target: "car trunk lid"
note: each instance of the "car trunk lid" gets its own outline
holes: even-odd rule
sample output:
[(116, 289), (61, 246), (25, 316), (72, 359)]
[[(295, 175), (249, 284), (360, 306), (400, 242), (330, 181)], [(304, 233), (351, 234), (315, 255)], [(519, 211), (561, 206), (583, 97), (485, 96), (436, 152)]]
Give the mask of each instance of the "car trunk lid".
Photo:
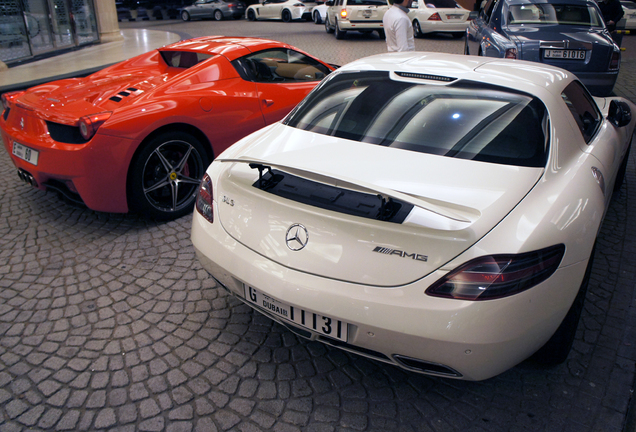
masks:
[[(220, 223), (230, 236), (250, 249), (283, 266), (333, 279), (385, 287), (405, 284), (425, 276), (467, 249), (497, 224), (528, 192), (542, 175), (544, 169), (509, 166), (410, 152), (405, 156), (405, 150), (372, 145), (319, 135), (278, 124), (260, 135), (252, 146), (237, 159), (221, 155), (217, 162), (227, 164), (214, 187)], [(276, 176), (285, 176), (275, 188), (265, 185), (270, 179), (269, 169)], [(394, 204), (400, 207), (395, 215), (384, 218), (377, 216)]]

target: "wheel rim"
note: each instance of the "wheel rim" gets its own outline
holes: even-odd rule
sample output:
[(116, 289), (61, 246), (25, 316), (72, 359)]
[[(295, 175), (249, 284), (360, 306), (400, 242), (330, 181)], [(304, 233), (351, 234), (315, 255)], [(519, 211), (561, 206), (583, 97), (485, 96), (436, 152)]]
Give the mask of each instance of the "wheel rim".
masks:
[(222, 20), (223, 16), (222, 17), (222, 12), (218, 10), (215, 13), (215, 19), (218, 21)]
[(172, 140), (161, 145), (150, 154), (144, 166), (142, 174), (142, 187), (145, 198), (155, 208), (164, 212), (176, 212), (190, 205), (193, 200), (203, 174), (204, 169), (202, 156), (189, 142), (178, 140)]
[(251, 9), (248, 13), (248, 20), (253, 21), (255, 20), (255, 14)]
[(182, 20), (187, 21), (188, 19), (188, 14), (187, 12), (183, 12), (182, 15)]
[(289, 11), (283, 11), (282, 15), (282, 19), (284, 22), (288, 22), (292, 20), (291, 19)]
[(418, 36), (420, 36), (422, 32), (418, 21), (415, 21), (413, 24), (415, 34)]
[(319, 22), (319, 16), (318, 12), (314, 12), (314, 21), (317, 25)]

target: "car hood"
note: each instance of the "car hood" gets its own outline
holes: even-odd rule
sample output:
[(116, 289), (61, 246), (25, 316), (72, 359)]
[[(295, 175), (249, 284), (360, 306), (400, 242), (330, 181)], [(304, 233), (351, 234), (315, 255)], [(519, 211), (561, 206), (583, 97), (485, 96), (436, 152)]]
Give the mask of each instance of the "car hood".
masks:
[[(471, 246), (495, 226), (523, 199), (542, 176), (544, 169), (508, 166), (412, 152), (330, 137), (275, 124), (248, 137), (218, 157), (214, 164), (214, 193), (220, 222), (227, 233), (248, 248), (286, 267), (333, 279), (377, 286), (396, 286), (412, 282), (439, 268)], [(326, 208), (321, 203), (337, 200), (340, 193), (355, 190), (379, 201), (391, 199), (413, 206), (405, 220), (398, 223), (350, 215), (347, 211), (365, 204), (353, 201)], [(299, 200), (267, 192), (258, 188), (259, 168), (267, 167), (303, 179), (304, 199)], [(297, 228), (307, 230), (308, 242), (302, 250), (294, 251), (288, 243)]]

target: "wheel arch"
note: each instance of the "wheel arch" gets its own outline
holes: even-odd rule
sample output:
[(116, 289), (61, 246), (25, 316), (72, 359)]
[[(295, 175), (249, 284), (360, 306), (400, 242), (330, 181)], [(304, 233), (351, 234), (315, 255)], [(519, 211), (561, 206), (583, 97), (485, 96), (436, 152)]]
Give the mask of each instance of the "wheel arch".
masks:
[(172, 123), (159, 127), (146, 136), (137, 147), (130, 160), (127, 172), (126, 187), (127, 202), (130, 198), (130, 179), (134, 162), (140, 153), (147, 144), (149, 142), (158, 136), (170, 132), (186, 132), (198, 139), (203, 145), (209, 160), (212, 161), (215, 156), (209, 139), (201, 130), (191, 124), (183, 123)]

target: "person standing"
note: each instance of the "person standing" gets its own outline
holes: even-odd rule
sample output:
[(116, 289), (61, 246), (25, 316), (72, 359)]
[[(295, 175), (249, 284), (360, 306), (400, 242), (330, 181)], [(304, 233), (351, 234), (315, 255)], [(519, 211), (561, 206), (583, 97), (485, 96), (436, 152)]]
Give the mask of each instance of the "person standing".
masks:
[(602, 14), (604, 20), (609, 32), (612, 33), (616, 28), (617, 23), (623, 18), (624, 12), (619, 0), (598, 0), (597, 3)]
[(412, 25), (408, 16), (408, 12), (413, 0), (395, 0), (393, 4), (385, 14), (383, 18), (383, 24), (388, 52), (415, 51), (414, 40), (414, 34)]

